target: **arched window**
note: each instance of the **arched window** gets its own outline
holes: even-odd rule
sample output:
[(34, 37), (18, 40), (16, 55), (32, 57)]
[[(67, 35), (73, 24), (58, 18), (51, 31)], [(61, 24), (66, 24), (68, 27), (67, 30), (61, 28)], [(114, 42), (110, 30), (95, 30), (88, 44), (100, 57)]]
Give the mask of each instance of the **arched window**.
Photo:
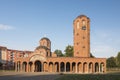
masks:
[(80, 27), (80, 22), (78, 20), (77, 25), (77, 29), (81, 28)]

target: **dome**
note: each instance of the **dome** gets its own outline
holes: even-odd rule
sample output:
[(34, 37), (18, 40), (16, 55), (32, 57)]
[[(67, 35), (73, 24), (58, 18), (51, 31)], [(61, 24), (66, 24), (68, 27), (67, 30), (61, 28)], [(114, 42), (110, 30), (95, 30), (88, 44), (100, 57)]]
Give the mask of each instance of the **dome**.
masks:
[(76, 19), (84, 17), (88, 19), (89, 20), (90, 20), (89, 17), (88, 17), (85, 15), (80, 15), (76, 17), (76, 18), (73, 22), (77, 21), (76, 20)]
[(77, 18), (87, 17), (85, 18), (90, 19), (85, 15), (79, 15)]
[(44, 46), (48, 48), (49, 50), (51, 47), (51, 41), (46, 37), (45, 37), (41, 38), (41, 40), (39, 41), (39, 45), (42, 46)]
[(44, 40), (44, 39), (48, 41), (50, 41), (49, 38), (45, 37), (44, 37), (40, 40)]
[(39, 46), (35, 48), (37, 49), (35, 50), (42, 49), (49, 50), (47, 47), (43, 46)]

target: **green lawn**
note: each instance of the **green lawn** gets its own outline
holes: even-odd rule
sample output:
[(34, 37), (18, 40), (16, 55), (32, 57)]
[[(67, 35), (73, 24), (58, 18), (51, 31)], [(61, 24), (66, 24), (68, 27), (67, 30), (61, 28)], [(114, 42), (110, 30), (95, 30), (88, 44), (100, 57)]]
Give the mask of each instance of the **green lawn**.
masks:
[(15, 70), (14, 70), (0, 70), (0, 72), (12, 72), (10, 71), (15, 72)]
[(114, 73), (100, 74), (63, 74), (63, 76), (55, 80), (120, 80), (120, 72), (116, 72), (118, 73)]

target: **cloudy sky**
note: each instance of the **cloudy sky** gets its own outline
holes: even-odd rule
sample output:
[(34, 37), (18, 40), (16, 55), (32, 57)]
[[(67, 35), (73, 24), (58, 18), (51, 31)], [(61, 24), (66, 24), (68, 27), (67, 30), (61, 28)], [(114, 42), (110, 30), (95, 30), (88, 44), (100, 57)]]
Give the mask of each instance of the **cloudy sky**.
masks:
[(39, 40), (43, 37), (45, 36), (49, 38), (51, 40), (52, 44), (52, 51), (56, 50), (54, 49), (59, 49), (63, 51), (64, 52), (65, 47), (68, 45), (73, 45), (73, 20), (78, 16), (82, 14), (83, 14), (89, 17), (91, 21), (91, 51), (94, 56), (99, 57), (105, 57), (116, 56), (117, 54), (120, 50), (120, 4), (120, 0), (0, 0), (0, 46), (6, 46), (7, 48), (21, 50), (29, 50), (33, 51), (39, 44)]

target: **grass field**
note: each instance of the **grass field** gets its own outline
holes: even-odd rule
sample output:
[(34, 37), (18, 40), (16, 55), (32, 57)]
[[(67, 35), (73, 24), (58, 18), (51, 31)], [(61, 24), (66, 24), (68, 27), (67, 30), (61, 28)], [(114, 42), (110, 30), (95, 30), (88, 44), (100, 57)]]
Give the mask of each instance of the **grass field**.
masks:
[(0, 72), (15, 72), (15, 70), (0, 70)]
[(55, 80), (120, 80), (120, 72), (116, 72), (114, 73), (113, 71), (113, 73), (99, 74), (63, 74), (63, 76)]

